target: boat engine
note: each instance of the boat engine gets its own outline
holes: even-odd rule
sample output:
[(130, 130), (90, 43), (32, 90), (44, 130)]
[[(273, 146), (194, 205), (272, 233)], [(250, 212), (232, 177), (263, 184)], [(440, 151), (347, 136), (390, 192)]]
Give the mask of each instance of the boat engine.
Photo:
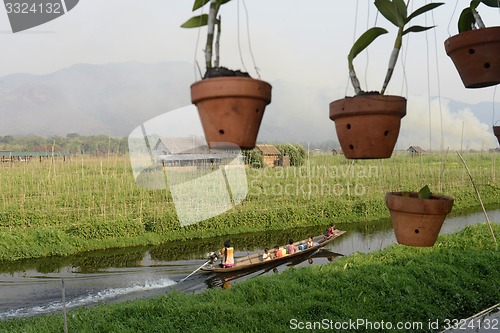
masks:
[(210, 252), (210, 254), (209, 252), (207, 256), (209, 260), (209, 262), (210, 264), (214, 264), (218, 259), (218, 254), (214, 252)]

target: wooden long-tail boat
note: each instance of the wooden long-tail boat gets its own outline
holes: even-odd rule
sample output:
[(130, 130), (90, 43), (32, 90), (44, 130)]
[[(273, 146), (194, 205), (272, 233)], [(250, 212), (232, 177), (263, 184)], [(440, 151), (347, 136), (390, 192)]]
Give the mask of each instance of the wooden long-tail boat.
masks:
[[(313, 237), (313, 246), (308, 248), (306, 246), (308, 238), (292, 243), (296, 246), (297, 250), (294, 254), (285, 254), (281, 257), (276, 257), (275, 250), (269, 250), (273, 259), (263, 260), (262, 253), (254, 253), (247, 256), (236, 258), (234, 266), (230, 267), (222, 267), (214, 262), (206, 265), (200, 269), (204, 271), (218, 273), (230, 273), (246, 271), (253, 271), (257, 269), (264, 269), (276, 267), (284, 263), (306, 258), (310, 257), (323, 247), (330, 243), (335, 239), (342, 235), (347, 231), (336, 230), (332, 236), (328, 237), (324, 235), (321, 235)], [(286, 245), (279, 248), (286, 248)]]

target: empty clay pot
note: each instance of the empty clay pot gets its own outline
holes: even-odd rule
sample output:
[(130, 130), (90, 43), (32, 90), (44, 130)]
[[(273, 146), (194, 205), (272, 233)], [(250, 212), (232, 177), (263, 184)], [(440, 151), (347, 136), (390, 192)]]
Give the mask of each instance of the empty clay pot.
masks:
[(271, 101), (271, 86), (266, 82), (246, 77), (218, 77), (198, 81), (191, 85), (191, 95), (192, 103), (196, 104), (207, 142), (210, 148), (222, 148), (237, 145), (243, 149), (252, 149), (255, 145), (257, 136), (265, 108)]
[(398, 244), (424, 247), (429, 246), (433, 246), (437, 238), (447, 214), (451, 212), (454, 200), (453, 198), (446, 196), (433, 194), (430, 199), (418, 199), (418, 192), (387, 192), (385, 198), (387, 207), (390, 211), (391, 219)]
[(338, 138), (344, 154), (346, 158), (353, 159), (361, 159), (390, 158), (399, 134), (401, 120), (406, 114), (406, 98), (398, 96), (390, 96), (374, 94), (352, 97), (348, 97), (330, 103), (330, 119), (334, 121)]

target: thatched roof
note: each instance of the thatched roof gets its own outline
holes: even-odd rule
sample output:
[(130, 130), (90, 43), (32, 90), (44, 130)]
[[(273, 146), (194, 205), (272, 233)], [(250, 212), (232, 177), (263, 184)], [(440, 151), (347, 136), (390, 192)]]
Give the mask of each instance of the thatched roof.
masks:
[(425, 153), (426, 151), (420, 147), (418, 146), (410, 146), (407, 150), (407, 151), (417, 153)]
[(263, 155), (268, 155), (266, 156), (275, 155), (279, 155), (281, 154), (279, 150), (273, 145), (267, 144), (258, 144), (257, 143), (256, 148), (260, 150)]

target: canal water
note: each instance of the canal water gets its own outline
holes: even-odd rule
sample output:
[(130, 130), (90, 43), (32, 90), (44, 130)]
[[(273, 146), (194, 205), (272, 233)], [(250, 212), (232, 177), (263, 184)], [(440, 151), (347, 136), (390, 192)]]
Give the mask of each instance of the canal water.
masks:
[[(63, 280), (66, 308), (89, 306), (105, 302), (116, 302), (159, 295), (174, 289), (187, 292), (198, 292), (207, 288), (226, 286), (252, 276), (275, 273), (259, 271), (246, 276), (236, 277), (232, 281), (222, 280), (216, 275), (198, 272), (182, 282), (184, 278), (204, 264), (206, 260), (207, 252), (218, 250), (224, 242), (224, 237), (204, 240), (175, 242), (153, 247), (141, 247), (93, 252), (69, 257), (55, 257), (14, 262), (4, 262), (0, 264), (0, 320), (15, 317), (22, 317), (62, 311)], [(338, 257), (358, 252), (366, 253), (379, 250), (396, 243), (391, 223), (387, 220), (369, 224), (345, 224), (337, 223), (337, 228), (348, 231), (320, 252), (311, 260), (293, 264), (298, 266), (326, 264)], [(313, 227), (292, 230), (261, 233), (253, 233), (231, 236), (231, 240), (236, 249), (235, 258), (256, 252), (261, 252), (263, 248), (286, 244), (290, 238), (296, 240), (324, 232), (323, 228)], [(454, 233), (469, 225), (485, 222), (484, 213), (473, 213), (466, 216), (451, 217), (446, 220), (440, 234)], [(489, 220), (500, 222), (500, 209), (488, 211)], [(284, 265), (276, 270), (281, 271), (288, 266)]]

